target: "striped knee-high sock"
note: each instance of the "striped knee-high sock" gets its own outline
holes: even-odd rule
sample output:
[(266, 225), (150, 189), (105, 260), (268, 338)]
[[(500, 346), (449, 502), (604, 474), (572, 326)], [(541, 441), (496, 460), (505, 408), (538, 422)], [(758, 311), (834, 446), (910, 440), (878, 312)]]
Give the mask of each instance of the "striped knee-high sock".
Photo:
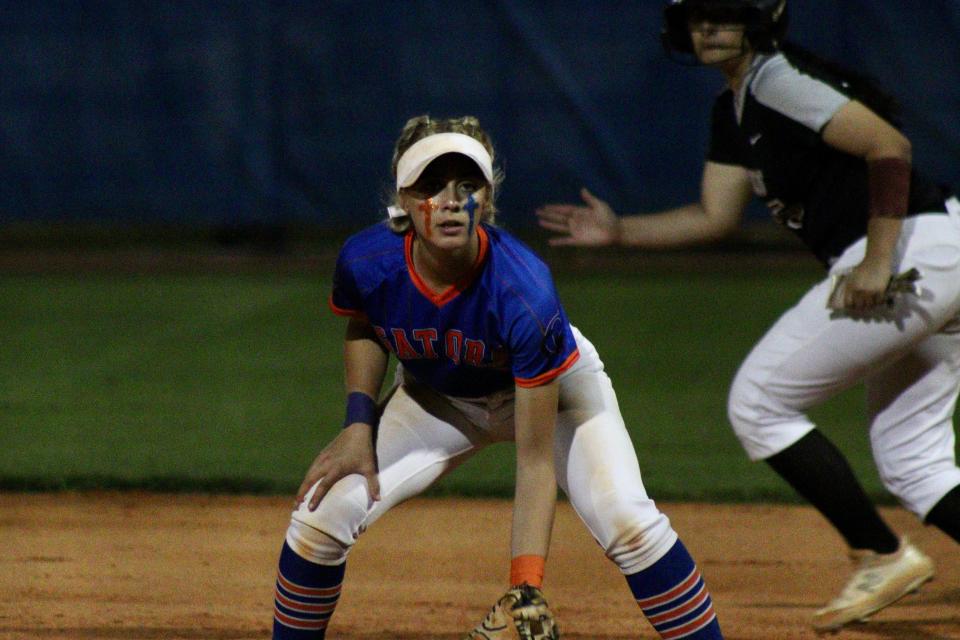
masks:
[(273, 640), (322, 640), (325, 636), (327, 625), (338, 600), (345, 571), (345, 562), (339, 565), (323, 565), (310, 562), (297, 555), (285, 541), (280, 556), (276, 586), (273, 634)]
[(646, 617), (664, 640), (684, 639), (689, 640), (723, 640), (710, 595), (698, 569), (682, 542), (678, 540), (668, 553), (653, 565), (639, 572), (625, 576), (633, 594)]

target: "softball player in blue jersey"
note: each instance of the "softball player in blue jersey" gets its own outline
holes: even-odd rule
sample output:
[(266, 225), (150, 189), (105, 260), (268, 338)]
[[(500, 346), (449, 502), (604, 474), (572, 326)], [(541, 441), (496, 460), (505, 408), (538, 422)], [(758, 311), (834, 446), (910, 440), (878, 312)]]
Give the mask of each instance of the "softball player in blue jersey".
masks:
[(811, 422), (806, 411), (861, 380), (866, 383), (871, 445), (880, 475), (887, 489), (915, 514), (960, 542), (960, 470), (956, 465), (953, 419), (960, 381), (960, 205), (948, 190), (933, 184), (911, 168), (911, 145), (894, 125), (890, 99), (871, 82), (783, 41), (787, 18), (786, 0), (673, 0), (665, 9), (664, 41), (670, 54), (719, 69), (729, 85), (714, 103), (711, 145), (704, 168), (701, 201), (662, 213), (617, 217), (607, 204), (583, 190), (586, 206), (551, 204), (538, 210), (541, 226), (565, 235), (552, 240), (553, 244), (671, 247), (713, 240), (733, 230), (752, 196), (763, 198), (775, 219), (798, 235), (829, 273), (776, 322), (742, 364), (729, 393), (728, 415), (749, 457), (766, 461), (837, 528), (847, 542), (857, 566), (844, 591), (814, 615), (815, 627), (828, 631), (865, 618), (913, 590), (933, 576), (933, 564), (915, 545), (894, 535), (867, 498), (842, 454)]
[[(422, 116), (408, 121), (396, 145), (392, 168), (398, 195), (387, 220), (353, 236), (341, 247), (329, 307), (348, 319), (344, 351), (347, 399), (345, 428), (315, 459), (301, 485), (280, 556), (275, 598), (274, 638), (323, 638), (343, 583), (347, 554), (363, 531), (394, 505), (414, 496), (483, 447), (495, 441), (516, 441), (517, 467), (509, 590), (468, 638), (558, 638), (552, 616), (540, 590), (559, 484), (597, 541), (625, 575), (636, 601), (663, 638), (715, 639), (722, 638), (710, 596), (696, 566), (663, 513), (647, 495), (611, 383), (593, 346), (568, 321), (545, 263), (514, 237), (494, 225), (494, 195), (501, 176), (494, 168), (492, 144), (474, 117), (437, 120)], [(396, 379), (381, 410), (377, 403), (391, 353), (398, 361)]]

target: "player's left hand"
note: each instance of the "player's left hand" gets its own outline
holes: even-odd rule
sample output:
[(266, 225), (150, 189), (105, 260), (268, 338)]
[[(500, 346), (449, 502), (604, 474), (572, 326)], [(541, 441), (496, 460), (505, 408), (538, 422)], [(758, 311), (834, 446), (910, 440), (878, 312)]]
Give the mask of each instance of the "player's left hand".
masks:
[(298, 490), (295, 500), (295, 506), (300, 506), (312, 486), (317, 486), (308, 504), (309, 511), (315, 510), (324, 496), (337, 481), (350, 474), (360, 474), (366, 479), (370, 498), (375, 501), (381, 499), (373, 440), (372, 426), (362, 423), (354, 423), (346, 428), (318, 454), (308, 470)]
[(559, 640), (559, 633), (553, 615), (540, 589), (527, 584), (523, 584), (512, 588), (503, 596), (498, 601), (480, 624), (467, 635), (466, 640), (533, 640)]
[(585, 205), (569, 204), (547, 204), (536, 210), (539, 226), (562, 235), (550, 238), (549, 244), (555, 246), (608, 246), (618, 244), (622, 233), (620, 220), (608, 203), (595, 196), (587, 188), (582, 188), (580, 193)]
[(887, 304), (887, 289), (891, 276), (890, 266), (882, 261), (874, 262), (865, 259), (850, 272), (846, 280), (843, 303), (844, 309), (855, 312), (863, 312)]

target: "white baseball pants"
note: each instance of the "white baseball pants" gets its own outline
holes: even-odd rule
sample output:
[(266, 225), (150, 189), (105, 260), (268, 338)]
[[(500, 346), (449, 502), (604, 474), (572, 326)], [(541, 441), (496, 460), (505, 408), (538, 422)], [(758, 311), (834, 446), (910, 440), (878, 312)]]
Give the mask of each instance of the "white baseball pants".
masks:
[[(286, 541), (302, 556), (324, 564), (339, 564), (362, 532), (390, 508), (418, 494), (487, 444), (514, 439), (513, 392), (501, 392), (478, 400), (447, 397), (417, 383), (398, 369), (399, 386), (387, 404), (380, 423), (377, 445), (381, 501), (371, 503), (362, 475), (347, 476), (334, 485), (313, 513), (305, 508), (310, 495), (293, 514)], [(646, 494), (633, 447), (621, 416), (614, 391), (594, 346), (574, 328), (580, 355), (578, 362), (560, 378), (560, 404), (555, 441), (555, 461), (558, 483), (596, 540), (626, 575), (642, 570), (659, 560), (678, 539), (667, 518)], [(323, 532), (319, 546), (312, 531)], [(328, 540), (336, 541), (337, 547), (331, 547)]]
[[(829, 276), (809, 290), (796, 306), (785, 312), (748, 355), (736, 376), (729, 395), (728, 411), (734, 430), (752, 460), (765, 459), (789, 447), (815, 427), (804, 412), (857, 382), (865, 381), (871, 447), (883, 484), (903, 505), (921, 518), (949, 491), (960, 483), (960, 471), (956, 464), (953, 416), (960, 386), (960, 204), (952, 200), (950, 215), (925, 214), (905, 219), (893, 266), (898, 273), (915, 266), (922, 274), (920, 296), (901, 295), (891, 309), (858, 318), (825, 308), (831, 282)], [(862, 239), (847, 249), (830, 270), (832, 275), (850, 269), (863, 259), (866, 241)]]

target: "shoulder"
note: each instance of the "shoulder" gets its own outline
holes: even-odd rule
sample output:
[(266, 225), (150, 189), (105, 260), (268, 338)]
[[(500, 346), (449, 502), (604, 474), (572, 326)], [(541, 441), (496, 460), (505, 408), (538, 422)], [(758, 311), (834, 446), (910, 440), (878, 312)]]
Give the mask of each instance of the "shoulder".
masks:
[(841, 107), (851, 100), (848, 96), (816, 73), (798, 68), (782, 52), (759, 59), (750, 77), (748, 89), (753, 98), (762, 105), (798, 122), (816, 131), (820, 130)]
[(390, 229), (387, 223), (381, 223), (365, 229), (349, 237), (342, 246), (338, 255), (334, 277), (335, 286), (343, 286), (351, 281), (362, 290), (368, 290), (376, 287), (381, 282), (395, 278), (397, 274), (405, 269), (404, 236), (397, 234)]
[(519, 287), (526, 283), (531, 283), (535, 286), (548, 282), (552, 284), (552, 275), (549, 267), (545, 262), (535, 251), (514, 235), (501, 228), (483, 225), (489, 240), (490, 262), (493, 272), (498, 279), (511, 281)]
[(562, 307), (550, 268), (536, 252), (516, 237), (502, 229), (486, 227), (490, 244), (490, 253), (486, 273), (486, 285), (488, 293), (494, 298), (503, 318), (508, 324), (532, 322), (537, 326), (546, 324)]
[(345, 241), (340, 250), (338, 261), (347, 264), (358, 261), (368, 261), (374, 259), (380, 259), (397, 253), (402, 259), (402, 250), (405, 236), (393, 232), (387, 223), (383, 222), (366, 228), (352, 235)]

